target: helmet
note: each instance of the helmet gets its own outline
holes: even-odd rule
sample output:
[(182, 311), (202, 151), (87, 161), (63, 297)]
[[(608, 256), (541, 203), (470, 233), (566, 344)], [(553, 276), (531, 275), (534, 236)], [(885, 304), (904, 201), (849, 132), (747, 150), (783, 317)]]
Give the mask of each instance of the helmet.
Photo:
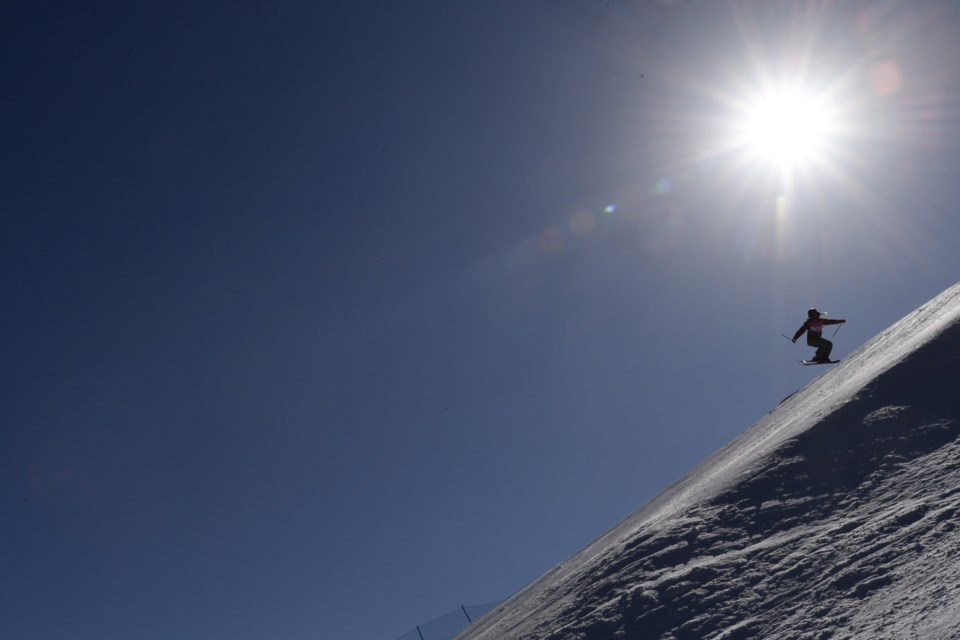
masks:
[(818, 317), (822, 314), (815, 308), (810, 308), (807, 313), (808, 313), (808, 318), (812, 319)]

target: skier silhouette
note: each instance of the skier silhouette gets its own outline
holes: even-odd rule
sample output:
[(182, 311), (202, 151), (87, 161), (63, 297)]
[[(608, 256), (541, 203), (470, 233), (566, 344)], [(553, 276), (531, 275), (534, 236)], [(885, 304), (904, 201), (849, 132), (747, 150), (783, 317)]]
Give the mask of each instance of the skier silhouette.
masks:
[(795, 343), (800, 336), (805, 332), (807, 333), (807, 345), (818, 348), (812, 361), (817, 362), (822, 362), (829, 361), (830, 354), (833, 346), (832, 342), (822, 337), (823, 327), (829, 325), (845, 323), (845, 319), (822, 319), (821, 314), (817, 309), (813, 308), (808, 310), (808, 319), (795, 334), (792, 340)]

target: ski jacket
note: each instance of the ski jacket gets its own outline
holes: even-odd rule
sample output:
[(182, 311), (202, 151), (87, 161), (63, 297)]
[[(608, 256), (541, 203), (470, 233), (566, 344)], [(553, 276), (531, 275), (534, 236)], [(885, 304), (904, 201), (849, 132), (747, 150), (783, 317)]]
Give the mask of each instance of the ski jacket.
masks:
[(796, 333), (793, 338), (795, 342), (804, 332), (808, 332), (807, 341), (808, 345), (815, 346), (818, 341), (822, 336), (823, 328), (826, 325), (840, 324), (845, 321), (841, 319), (834, 319), (815, 318), (808, 319)]

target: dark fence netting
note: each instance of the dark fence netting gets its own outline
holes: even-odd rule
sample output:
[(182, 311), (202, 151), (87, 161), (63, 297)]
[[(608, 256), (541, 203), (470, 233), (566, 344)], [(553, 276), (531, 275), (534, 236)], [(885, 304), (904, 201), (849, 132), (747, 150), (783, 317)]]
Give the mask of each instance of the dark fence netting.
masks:
[(401, 636), (396, 640), (449, 640), (475, 620), (498, 605), (500, 601), (478, 605), (465, 605), (440, 617), (417, 626), (416, 628)]

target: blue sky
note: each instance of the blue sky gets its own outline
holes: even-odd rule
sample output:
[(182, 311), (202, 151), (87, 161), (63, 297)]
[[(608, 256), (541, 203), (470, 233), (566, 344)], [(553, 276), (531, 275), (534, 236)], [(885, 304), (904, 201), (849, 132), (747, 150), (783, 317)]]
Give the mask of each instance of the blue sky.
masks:
[[(594, 539), (820, 372), (795, 363), (813, 350), (786, 342), (812, 305), (849, 320), (834, 340), (838, 358), (956, 281), (958, 269), (958, 10), (949, 2), (748, 3), (532, 2), (518, 3), (12, 3), (0, 27), (4, 89), (1, 205), (5, 351), (0, 499), (5, 562), (0, 584), (4, 635), (21, 638), (393, 638), (454, 607), (504, 598)], [(786, 86), (830, 100), (830, 129), (805, 159), (792, 161), (742, 145), (738, 125), (763, 94)]]

